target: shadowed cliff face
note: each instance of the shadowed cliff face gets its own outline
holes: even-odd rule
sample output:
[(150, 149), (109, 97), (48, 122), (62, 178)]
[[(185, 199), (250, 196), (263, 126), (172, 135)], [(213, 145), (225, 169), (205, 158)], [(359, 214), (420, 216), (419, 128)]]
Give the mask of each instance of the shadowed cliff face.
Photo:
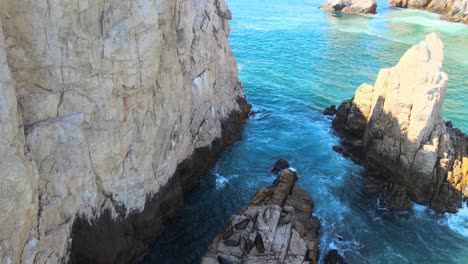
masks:
[(461, 204), (461, 199), (467, 185), (466, 157), (468, 153), (466, 137), (459, 131), (446, 124), (439, 114), (445, 94), (447, 75), (441, 71), (442, 59), (442, 42), (433, 33), (423, 42), (411, 48), (394, 68), (381, 70), (374, 86), (364, 85), (358, 88), (352, 101), (346, 101), (342, 103), (333, 122), (333, 128), (351, 138), (344, 141), (345, 153), (360, 156), (364, 161), (367, 176), (364, 191), (368, 193), (383, 193), (391, 208), (400, 210), (410, 208), (410, 200), (429, 206), (437, 212), (456, 212)]
[[(100, 251), (109, 258), (101, 262), (116, 260), (127, 261), (130, 256), (141, 253), (148, 238), (161, 230), (166, 219), (174, 214), (182, 204), (182, 191), (196, 185), (198, 175), (205, 171), (227, 146), (236, 140), (245, 114), (249, 110), (237, 74), (237, 66), (227, 40), (230, 30), (228, 20), (233, 16), (223, 0), (180, 1), (90, 1), (84, 0), (16, 1), (0, 0), (0, 128), (3, 135), (0, 145), (0, 168), (1, 192), (0, 203), (0, 263), (57, 263), (67, 261), (72, 247), (74, 257), (92, 260), (97, 256), (88, 258), (86, 249), (86, 245), (105, 244), (112, 238), (118, 246)], [(137, 248), (123, 253), (131, 243)], [(110, 227), (88, 227), (88, 223)], [(106, 232), (92, 235), (97, 229)]]
[(389, 4), (392, 6), (406, 8), (421, 9), (440, 14), (442, 19), (454, 22), (458, 22), (468, 24), (468, 0), (389, 0)]

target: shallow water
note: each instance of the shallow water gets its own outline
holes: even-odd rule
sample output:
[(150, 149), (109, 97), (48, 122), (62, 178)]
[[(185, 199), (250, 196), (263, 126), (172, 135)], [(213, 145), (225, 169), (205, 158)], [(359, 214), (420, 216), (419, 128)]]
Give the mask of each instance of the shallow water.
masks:
[(312, 194), (316, 203), (315, 213), (322, 221), (320, 246), (322, 255), (332, 248), (338, 248), (350, 263), (468, 263), (468, 208), (463, 208), (457, 215), (436, 215), (422, 206), (416, 206), (412, 212), (402, 213), (391, 212), (380, 206), (376, 198), (361, 195), (362, 168), (332, 151), (331, 147), (339, 142), (330, 129), (330, 120), (322, 116), (323, 108), (351, 97), (357, 87), (363, 82), (373, 83), (381, 67), (392, 67), (410, 46), (422, 40), (426, 34), (435, 31), (443, 40), (445, 47), (445, 59), (444, 70), (449, 74), (449, 85), (442, 115), (464, 131), (468, 133), (468, 106), (466, 99), (468, 84), (465, 73), (468, 68), (468, 26), (440, 21), (437, 15), (413, 10), (389, 9), (385, 1), (379, 1), (378, 16), (368, 16), (337, 14), (316, 9), (323, 1), (293, 0), (229, 0), (234, 17), (231, 23), (231, 46), (237, 59), (246, 95), (258, 113), (247, 121), (243, 133), (243, 139), (227, 150), (213, 168), (202, 179), (200, 187), (185, 196), (186, 204), (179, 216), (168, 224), (166, 231), (143, 263), (198, 263), (212, 239), (222, 229), (228, 217), (250, 200), (257, 188), (271, 184), (274, 178), (269, 172), (275, 160), (281, 157), (289, 160), (298, 173), (300, 179), (298, 184)]

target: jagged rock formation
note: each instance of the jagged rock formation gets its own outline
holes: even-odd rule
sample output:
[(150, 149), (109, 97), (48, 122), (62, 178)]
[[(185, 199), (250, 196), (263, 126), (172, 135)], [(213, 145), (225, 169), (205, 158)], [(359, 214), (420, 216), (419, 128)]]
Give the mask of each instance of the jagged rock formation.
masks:
[(468, 194), (468, 144), (467, 137), (442, 119), (440, 112), (445, 95), (448, 76), (441, 70), (443, 59), (443, 44), (434, 33), (427, 36), (425, 40), (409, 49), (403, 56), (395, 67), (381, 70), (374, 86), (364, 84), (358, 88), (353, 99), (342, 102), (332, 125), (343, 137), (343, 147), (336, 150), (355, 157), (360, 157), (365, 166), (367, 174), (364, 189), (365, 193), (382, 193), (391, 208), (400, 210), (410, 208), (410, 199), (420, 204), (428, 205), (437, 212), (456, 212), (461, 204), (462, 196)]
[(297, 178), (296, 173), (289, 169), (284, 169), (279, 174), (272, 187), (260, 189), (247, 206), (241, 209), (237, 214), (233, 215), (225, 228), (213, 241), (202, 260), (202, 264), (219, 263), (317, 263), (318, 253), (318, 233), (321, 223), (312, 214), (314, 204), (311, 195), (295, 185)]
[(389, 4), (392, 6), (406, 8), (420, 9), (425, 10), (439, 14), (442, 14), (441, 19), (468, 24), (468, 0), (389, 0)]
[(71, 247), (71, 262), (92, 263), (111, 263), (126, 262), (143, 251), (149, 238), (162, 230), (164, 221), (183, 205), (182, 191), (195, 185), (199, 176), (218, 156), (225, 147), (238, 139), (242, 121), (249, 109), (238, 81), (236, 63), (228, 45), (229, 26), (228, 21), (232, 16), (224, 0), (175, 1), (97, 1), (79, 0), (19, 1), (0, 0), (0, 123), (2, 135), (0, 141), (0, 263), (62, 263), (69, 260)]
[(377, 4), (376, 0), (327, 0), (321, 8), (325, 10), (334, 11), (338, 11), (348, 13), (374, 14), (376, 13)]

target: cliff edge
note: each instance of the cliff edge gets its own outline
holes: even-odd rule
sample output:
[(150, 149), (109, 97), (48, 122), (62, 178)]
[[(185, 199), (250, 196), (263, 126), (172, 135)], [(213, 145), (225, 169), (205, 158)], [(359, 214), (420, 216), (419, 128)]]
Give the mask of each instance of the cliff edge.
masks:
[(162, 231), (165, 220), (173, 215), (183, 204), (182, 192), (196, 185), (199, 177), (226, 147), (238, 139), (242, 122), (249, 110), (237, 74), (237, 66), (227, 40), (230, 30), (228, 21), (232, 16), (224, 0), (176, 1), (92, 1), (84, 0), (14, 1), (0, 0), (0, 123), (2, 135), (0, 141), (0, 263), (116, 263), (127, 262), (145, 250), (150, 238)]
[(353, 99), (344, 101), (340, 106), (332, 123), (333, 127), (342, 137), (342, 146), (334, 149), (364, 164), (366, 171), (364, 193), (382, 193), (390, 208), (398, 210), (411, 208), (410, 200), (428, 206), (437, 212), (456, 212), (461, 205), (462, 197), (468, 195), (468, 139), (461, 131), (452, 127), (450, 122), (446, 122), (439, 116), (446, 91), (448, 76), (441, 69), (443, 61), (443, 43), (433, 32), (425, 40), (409, 49), (403, 56), (395, 67), (381, 70), (374, 85), (363, 84), (356, 91)]

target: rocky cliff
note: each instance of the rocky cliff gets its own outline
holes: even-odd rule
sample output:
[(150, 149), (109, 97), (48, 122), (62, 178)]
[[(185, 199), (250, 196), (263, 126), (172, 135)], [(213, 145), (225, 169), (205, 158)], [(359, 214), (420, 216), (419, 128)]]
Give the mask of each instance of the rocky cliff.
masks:
[(318, 232), (320, 228), (320, 221), (312, 215), (314, 203), (311, 196), (295, 184), (297, 177), (296, 173), (282, 165), (278, 176), (272, 187), (259, 189), (248, 205), (241, 209), (237, 214), (233, 215), (225, 228), (213, 241), (202, 260), (202, 264), (221, 263), (318, 263)]
[(426, 40), (410, 48), (403, 56), (395, 67), (381, 70), (374, 85), (364, 84), (358, 88), (353, 99), (343, 102), (340, 106), (332, 125), (343, 137), (343, 146), (334, 148), (363, 162), (366, 169), (366, 180), (364, 186), (364, 193), (382, 193), (390, 208), (399, 210), (411, 208), (410, 200), (420, 204), (428, 205), (437, 212), (456, 212), (461, 204), (462, 196), (468, 194), (468, 139), (460, 130), (452, 128), (450, 122), (445, 123), (440, 114), (446, 90), (448, 77), (441, 69), (443, 61), (443, 44), (434, 33), (427, 36)]
[(236, 63), (228, 45), (230, 11), (223, 0), (175, 1), (122, 1), (118, 0), (98, 1), (80, 0), (16, 1), (0, 0), (0, 130), (2, 134), (0, 141), (0, 263), (62, 263), (67, 261), (86, 263), (108, 263), (125, 262), (144, 251), (149, 238), (162, 230), (165, 219), (173, 215), (182, 204), (182, 190), (195, 186), (199, 176), (226, 146), (238, 139), (241, 123), (249, 109), (238, 80)]
[(338, 11), (348, 13), (374, 14), (376, 13), (377, 4), (376, 0), (327, 0), (321, 8), (325, 10), (334, 11)]
[(396, 7), (409, 8), (420, 9), (425, 10), (436, 13), (441, 14), (441, 19), (468, 24), (468, 0), (389, 0), (389, 4)]

